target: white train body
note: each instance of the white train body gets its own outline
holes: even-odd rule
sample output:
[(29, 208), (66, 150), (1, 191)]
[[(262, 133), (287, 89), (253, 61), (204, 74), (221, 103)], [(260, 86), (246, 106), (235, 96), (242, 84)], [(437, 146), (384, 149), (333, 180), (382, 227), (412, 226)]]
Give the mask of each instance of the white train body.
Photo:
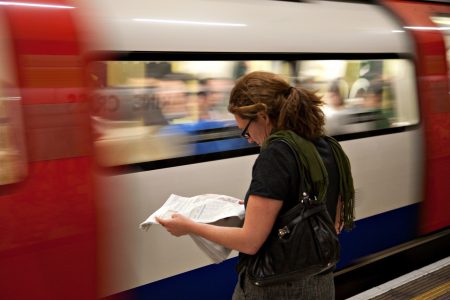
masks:
[[(94, 37), (98, 42), (92, 50), (104, 53), (114, 52), (121, 54), (139, 53), (148, 60), (160, 60), (154, 56), (176, 53), (178, 60), (190, 60), (192, 53), (204, 53), (204, 58), (198, 54), (194, 60), (218, 60), (230, 53), (237, 57), (241, 54), (246, 59), (263, 54), (264, 60), (277, 59), (285, 54), (312, 57), (318, 59), (359, 58), (385, 58), (388, 53), (408, 58), (403, 60), (404, 76), (402, 86), (406, 86), (399, 104), (416, 113), (416, 118), (409, 119), (408, 129), (400, 132), (343, 140), (342, 144), (351, 160), (356, 190), (356, 219), (362, 219), (407, 206), (421, 201), (423, 156), (421, 127), (418, 123), (417, 108), (418, 104), (412, 59), (414, 54), (410, 38), (396, 21), (380, 6), (322, 1), (298, 2), (256, 1), (135, 1), (131, 3), (120, 1), (97, 1), (88, 20), (96, 20), (95, 27), (98, 31)], [(209, 265), (211, 261), (198, 248), (189, 237), (175, 238), (158, 226), (153, 226), (147, 233), (139, 230), (139, 223), (162, 205), (171, 193), (187, 196), (209, 193), (226, 194), (243, 199), (251, 177), (251, 168), (256, 156), (256, 154), (110, 176), (101, 175), (97, 177), (101, 187), (99, 205), (102, 241), (100, 245), (101, 277), (101, 295), (109, 295), (146, 285)]]

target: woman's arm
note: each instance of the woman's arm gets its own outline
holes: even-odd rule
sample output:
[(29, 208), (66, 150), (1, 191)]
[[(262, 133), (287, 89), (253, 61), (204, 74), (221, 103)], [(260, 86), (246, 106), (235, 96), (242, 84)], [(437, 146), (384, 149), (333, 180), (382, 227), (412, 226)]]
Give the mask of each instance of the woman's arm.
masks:
[(228, 248), (249, 254), (255, 254), (266, 240), (271, 231), (276, 218), (282, 206), (283, 202), (278, 200), (257, 196), (251, 195), (247, 203), (246, 212), (244, 223), (242, 228), (217, 226), (208, 224), (197, 223), (188, 218), (178, 214), (174, 214), (171, 219), (163, 219), (157, 218), (157, 221), (167, 229), (172, 235), (179, 236), (189, 234), (194, 234), (202, 237), (222, 245)]

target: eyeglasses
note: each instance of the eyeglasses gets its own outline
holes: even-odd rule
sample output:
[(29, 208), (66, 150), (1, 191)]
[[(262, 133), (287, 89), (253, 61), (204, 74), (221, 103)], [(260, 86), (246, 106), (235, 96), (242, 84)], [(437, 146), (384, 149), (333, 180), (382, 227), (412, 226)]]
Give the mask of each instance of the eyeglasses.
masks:
[(250, 134), (248, 133), (248, 129), (250, 125), (253, 120), (254, 119), (250, 119), (245, 127), (241, 133), (241, 137), (242, 137), (246, 139), (250, 138)]

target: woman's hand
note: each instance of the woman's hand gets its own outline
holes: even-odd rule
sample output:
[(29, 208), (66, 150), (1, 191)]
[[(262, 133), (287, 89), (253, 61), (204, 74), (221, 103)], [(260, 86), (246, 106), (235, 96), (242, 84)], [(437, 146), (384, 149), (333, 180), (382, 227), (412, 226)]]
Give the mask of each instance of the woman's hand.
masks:
[(163, 219), (158, 217), (154, 218), (169, 232), (173, 235), (178, 237), (184, 235), (189, 234), (190, 232), (190, 228), (192, 224), (195, 224), (195, 222), (188, 218), (180, 214), (176, 213), (175, 213), (168, 219)]
[(341, 196), (339, 196), (337, 203), (335, 221), (335, 229), (337, 234), (340, 234), (344, 226), (343, 218), (342, 213), (343, 215), (343, 201), (341, 200)]

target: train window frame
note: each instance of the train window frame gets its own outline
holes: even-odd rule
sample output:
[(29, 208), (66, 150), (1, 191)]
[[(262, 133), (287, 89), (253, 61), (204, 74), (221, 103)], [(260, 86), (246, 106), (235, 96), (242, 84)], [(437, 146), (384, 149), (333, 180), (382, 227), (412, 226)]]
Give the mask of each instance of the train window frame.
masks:
[[(420, 119), (417, 86), (415, 75), (415, 66), (413, 56), (407, 53), (296, 53), (217, 53), (195, 52), (114, 52), (102, 51), (100, 52), (91, 53), (91, 62), (108, 60), (121, 61), (210, 61), (273, 61), (278, 60), (288, 62), (291, 66), (294, 73), (297, 62), (303, 62), (309, 60), (359, 60), (363, 61), (372, 60), (402, 60), (407, 62), (410, 66), (409, 73), (412, 97), (411, 101), (415, 103), (414, 107), (415, 111), (415, 121), (404, 123), (399, 122), (396, 126), (376, 129), (358, 132), (349, 132), (333, 134), (336, 139), (340, 141), (363, 138), (380, 135), (396, 133), (418, 128), (421, 121)], [(117, 172), (126, 172), (144, 171), (216, 160), (241, 156), (257, 154), (259, 151), (259, 146), (255, 146), (242, 149), (233, 149), (219, 152), (195, 154), (191, 154), (180, 157), (174, 157), (151, 161), (140, 162), (114, 166), (102, 166), (109, 169), (116, 169)]]

